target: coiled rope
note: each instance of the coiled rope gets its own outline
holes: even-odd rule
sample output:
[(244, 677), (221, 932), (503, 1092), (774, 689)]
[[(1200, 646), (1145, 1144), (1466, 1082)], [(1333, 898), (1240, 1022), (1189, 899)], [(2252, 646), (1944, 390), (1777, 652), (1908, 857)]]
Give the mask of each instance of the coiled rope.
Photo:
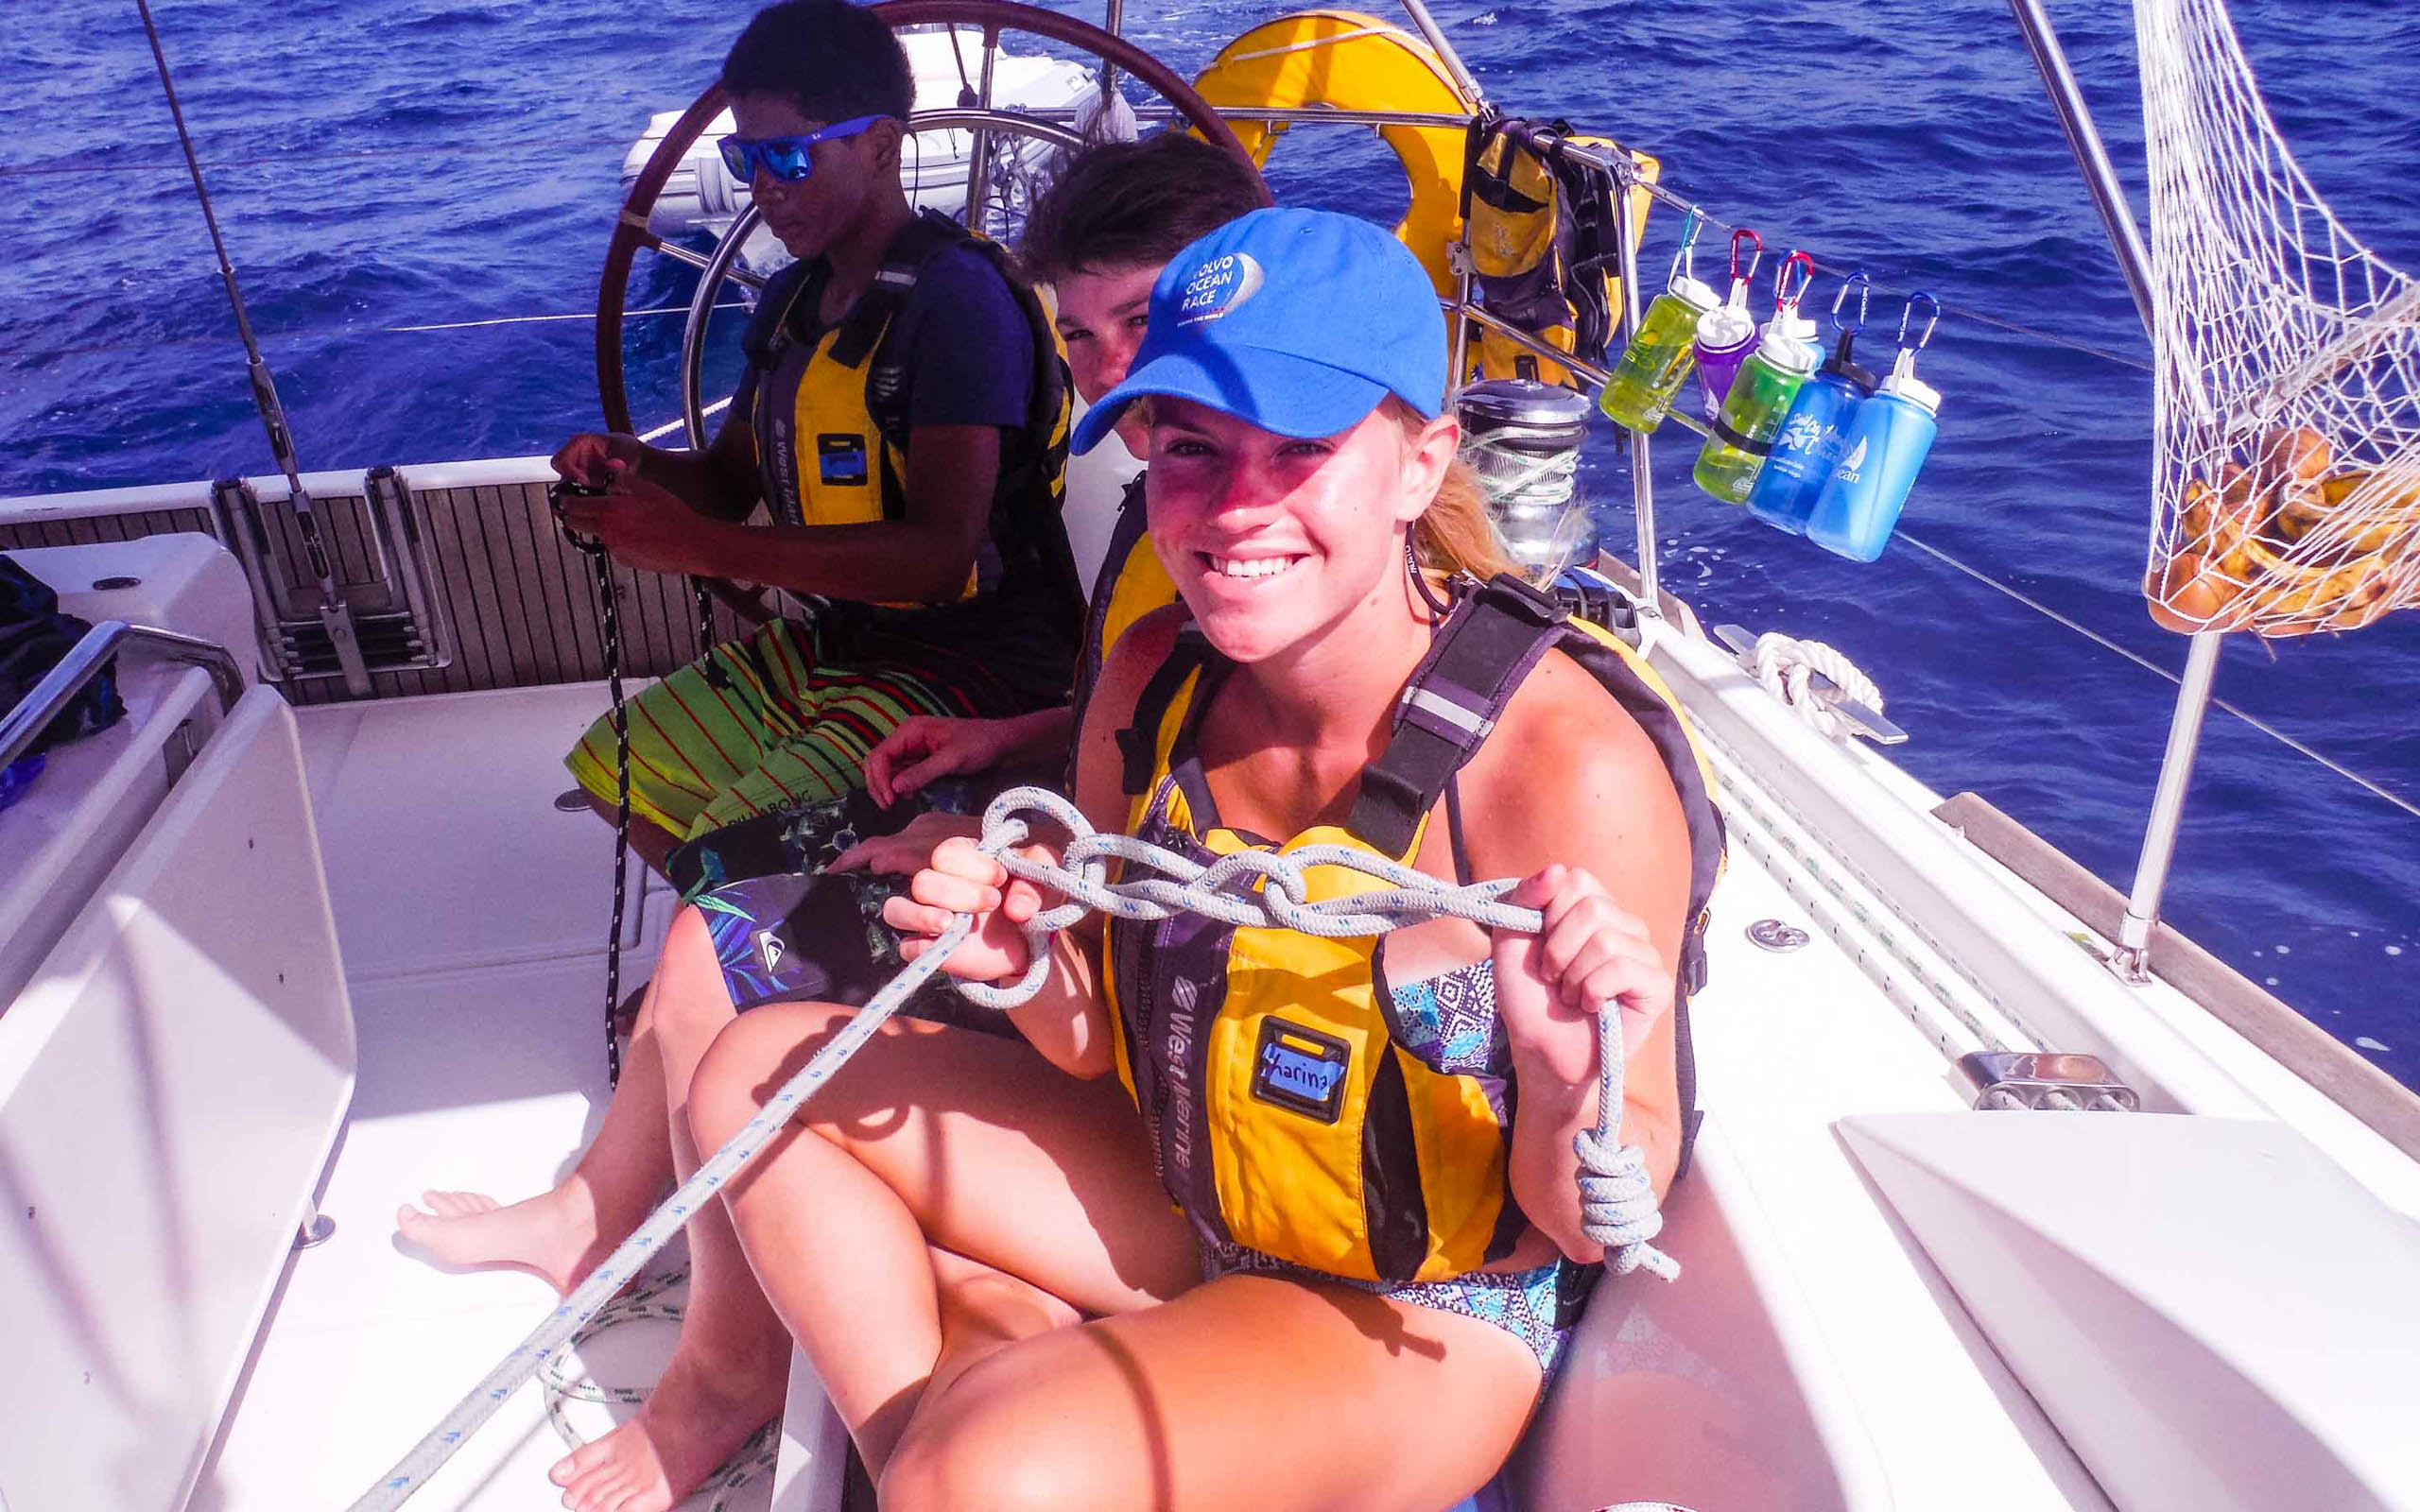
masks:
[[(1774, 631), (1759, 636), (1754, 649), (1754, 670), (1759, 683), (1816, 730), (1829, 737), (1843, 737), (1849, 729), (1833, 707), (1842, 701), (1861, 703), (1878, 714), (1883, 711), (1884, 698), (1876, 683), (1842, 653), (1824, 643), (1799, 640)], [(1830, 689), (1818, 689), (1813, 679), (1819, 674), (1834, 684)]]
[[(1091, 912), (1141, 921), (1194, 913), (1245, 927), (1284, 927), (1329, 938), (1377, 935), (1445, 916), (1492, 928), (1535, 934), (1542, 924), (1539, 911), (1503, 903), (1512, 879), (1458, 886), (1361, 849), (1340, 845), (1310, 846), (1282, 856), (1245, 850), (1206, 866), (1128, 836), (1096, 832), (1070, 801), (1049, 790), (1028, 786), (1005, 791), (987, 809), (979, 845), (1013, 875), (1068, 897), (1021, 926), (1032, 956), (1025, 975), (1009, 987), (959, 982), (958, 990), (980, 1005), (1005, 1010), (1029, 1001), (1048, 976), (1050, 936)], [(575, 1337), (707, 1201), (751, 1161), (969, 936), (975, 919), (959, 914), (786, 1083), (741, 1130), (705, 1161), (374, 1486), (353, 1504), (354, 1512), (378, 1512), (401, 1506), (519, 1386), (566, 1351)], [(1679, 1266), (1650, 1243), (1663, 1226), (1642, 1151), (1619, 1144), (1623, 1072), (1618, 1005), (1608, 1003), (1599, 1011), (1599, 1104), (1595, 1128), (1576, 1137), (1585, 1234), (1607, 1248), (1616, 1273), (1645, 1269), (1671, 1280)], [(1319, 902), (1308, 901), (1307, 868), (1345, 867), (1392, 886)], [(1029, 813), (1073, 834), (1062, 866), (1027, 858), (1011, 850), (1030, 839)], [(1110, 885), (1105, 872), (1110, 859), (1162, 873)]]
[(1581, 448), (1576, 440), (1551, 451), (1539, 450), (1538, 432), (1504, 425), (1466, 441), (1458, 455), (1477, 472), (1491, 498), (1506, 506), (1544, 510), (1568, 505), (1574, 494)]

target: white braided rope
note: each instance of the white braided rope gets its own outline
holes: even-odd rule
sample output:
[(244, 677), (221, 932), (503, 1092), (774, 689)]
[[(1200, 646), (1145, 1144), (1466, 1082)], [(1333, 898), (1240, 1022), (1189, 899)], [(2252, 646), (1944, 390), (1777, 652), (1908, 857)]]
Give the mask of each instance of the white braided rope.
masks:
[[(1240, 926), (1289, 928), (1327, 937), (1378, 935), (1440, 917), (1460, 917), (1484, 926), (1534, 934), (1542, 923), (1538, 911), (1502, 903), (1511, 879), (1457, 886), (1355, 846), (1313, 846), (1281, 856), (1245, 850), (1207, 866), (1123, 835), (1097, 833), (1074, 805), (1056, 793), (1029, 785), (1002, 793), (986, 811), (980, 846), (1013, 873), (1070, 898), (1023, 925), (1032, 959), (1026, 975), (1009, 988), (959, 982), (959, 990), (978, 1005), (1005, 1010), (1029, 1001), (1048, 976), (1050, 936), (1091, 911), (1145, 921), (1190, 911)], [(354, 1512), (385, 1512), (413, 1496), (518, 1387), (562, 1354), (580, 1332), (738, 1171), (744, 1168), (968, 936), (975, 920), (961, 914), (837, 1032), (739, 1132), (710, 1157), (378, 1482), (353, 1503)], [(1577, 1137), (1583, 1233), (1605, 1246), (1617, 1275), (1642, 1268), (1672, 1280), (1679, 1266), (1649, 1243), (1663, 1226), (1642, 1151), (1619, 1144), (1623, 1074), (1618, 1005), (1607, 1003), (1599, 1014), (1599, 1105), (1596, 1127)], [(1319, 865), (1349, 868), (1392, 885), (1392, 888), (1316, 902), (1308, 901), (1305, 871)], [(1058, 867), (1012, 853), (1030, 837), (1028, 813), (1046, 817), (1074, 836)], [(1164, 874), (1108, 885), (1105, 864), (1111, 857)]]
[[(1754, 649), (1754, 671), (1759, 682), (1781, 702), (1796, 711), (1803, 721), (1827, 737), (1843, 738), (1850, 729), (1832, 707), (1842, 700), (1859, 702), (1880, 714), (1885, 702), (1876, 683), (1842, 653), (1824, 643), (1799, 640), (1774, 631), (1760, 635)], [(1832, 682), (1834, 690), (1819, 690), (1812, 679), (1819, 674)]]

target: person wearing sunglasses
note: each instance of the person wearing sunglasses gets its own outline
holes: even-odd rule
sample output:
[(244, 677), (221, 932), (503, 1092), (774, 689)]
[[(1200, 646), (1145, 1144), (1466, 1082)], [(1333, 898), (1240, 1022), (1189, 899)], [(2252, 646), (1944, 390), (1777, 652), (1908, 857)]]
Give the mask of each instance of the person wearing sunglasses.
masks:
[[(575, 436), (552, 459), (563, 478), (605, 491), (563, 502), (565, 524), (597, 537), (623, 566), (759, 583), (787, 591), (807, 607), (709, 652), (636, 696), (631, 720), (631, 844), (657, 871), (683, 839), (740, 821), (835, 800), (864, 785), (864, 757), (891, 730), (918, 714), (1008, 718), (1064, 703), (1084, 605), (1059, 514), (1067, 387), (1043, 308), (999, 250), (940, 215), (911, 208), (900, 180), (900, 156), (914, 89), (905, 51), (882, 21), (844, 0), (789, 0), (758, 12), (731, 49), (721, 72), (735, 125), (720, 150), (769, 229), (797, 260), (767, 284), (742, 342), (748, 361), (720, 432), (703, 452), (660, 450), (620, 434)], [(601, 717), (565, 760), (597, 813), (615, 813), (614, 735)], [(747, 524), (761, 501), (771, 523)]]

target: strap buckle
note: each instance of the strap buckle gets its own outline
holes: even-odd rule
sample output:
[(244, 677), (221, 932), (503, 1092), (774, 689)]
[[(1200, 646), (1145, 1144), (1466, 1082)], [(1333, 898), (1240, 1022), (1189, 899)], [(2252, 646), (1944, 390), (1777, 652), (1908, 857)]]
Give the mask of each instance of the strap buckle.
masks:
[(1475, 597), (1508, 612), (1526, 623), (1544, 628), (1559, 623), (1566, 617), (1564, 610), (1549, 592), (1539, 589), (1519, 576), (1500, 572), (1476, 591)]

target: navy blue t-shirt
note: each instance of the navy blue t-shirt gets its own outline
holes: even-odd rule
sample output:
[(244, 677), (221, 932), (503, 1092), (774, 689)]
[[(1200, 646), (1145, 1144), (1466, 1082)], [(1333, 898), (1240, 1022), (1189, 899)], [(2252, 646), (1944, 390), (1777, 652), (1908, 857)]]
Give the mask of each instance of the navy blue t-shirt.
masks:
[[(827, 640), (855, 633), (870, 655), (909, 663), (951, 684), (978, 714), (1014, 713), (1063, 703), (1072, 676), (1081, 611), (1038, 558), (1031, 535), (1063, 530), (1054, 512), (1040, 521), (1009, 518), (1021, 500), (997, 500), (977, 559), (981, 593), (963, 603), (902, 609), (837, 601), (821, 615)], [(1027, 429), (1035, 372), (1034, 333), (991, 258), (963, 245), (944, 249), (926, 263), (886, 340), (906, 375), (908, 426), (990, 424), (1002, 430), (1002, 474), (1011, 476), (1030, 465), (1032, 443)], [(769, 512), (782, 524), (804, 524), (792, 458), (769, 441), (769, 416), (791, 414), (804, 368), (829, 327), (816, 318), (827, 267), (819, 260), (786, 267), (766, 287), (745, 341), (752, 352), (771, 347), (775, 322), (788, 310), (787, 341), (769, 369), (750, 364), (733, 396), (733, 414), (749, 419), (757, 432), (760, 479)]]

